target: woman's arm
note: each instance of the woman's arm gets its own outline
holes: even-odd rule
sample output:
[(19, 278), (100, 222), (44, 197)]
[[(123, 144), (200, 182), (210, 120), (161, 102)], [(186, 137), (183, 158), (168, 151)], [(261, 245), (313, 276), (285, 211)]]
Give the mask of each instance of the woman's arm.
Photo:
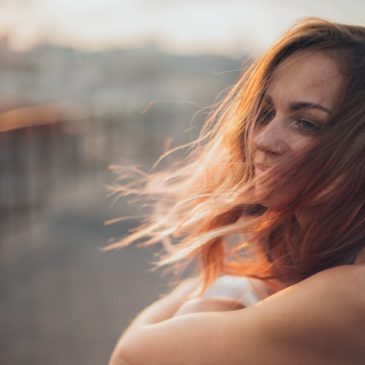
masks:
[(123, 344), (125, 340), (133, 336), (136, 331), (142, 327), (158, 323), (172, 317), (182, 304), (192, 296), (198, 288), (199, 282), (197, 279), (191, 278), (184, 281), (171, 292), (165, 296), (156, 301), (141, 312), (133, 321), (123, 334), (116, 345), (110, 359), (109, 365), (126, 365), (119, 355)]
[(237, 300), (222, 298), (218, 298), (220, 297), (215, 298), (209, 297), (211, 298), (194, 298), (186, 301), (180, 306), (176, 312), (173, 317), (176, 317), (192, 313), (213, 312), (219, 312), (236, 310), (246, 308)]
[(200, 284), (199, 279), (191, 278), (184, 281), (169, 293), (153, 303), (141, 312), (133, 321), (124, 333), (124, 337), (135, 329), (140, 327), (157, 323), (170, 318), (173, 316), (183, 303), (191, 298), (196, 294)]
[(162, 365), (166, 364), (183, 365), (216, 365), (269, 364), (273, 365), (298, 364), (324, 365), (345, 364), (362, 364), (365, 357), (365, 350), (363, 344), (363, 334), (365, 330), (365, 312), (358, 298), (359, 292), (347, 284), (354, 281), (353, 269), (348, 267), (339, 267), (319, 273), (248, 308), (236, 311), (196, 313), (183, 315), (152, 324), (140, 326), (122, 339), (120, 345), (116, 350), (110, 365), (125, 365), (129, 363), (135, 365)]
[(116, 364), (121, 365), (120, 360), (116, 361), (116, 354), (120, 349), (124, 341), (133, 336), (136, 331), (143, 327), (158, 323), (171, 318), (193, 313), (212, 311), (218, 312), (223, 311), (235, 310), (244, 308), (237, 300), (233, 300), (218, 298), (195, 298), (200, 284), (199, 280), (192, 278), (184, 281), (170, 293), (155, 302), (141, 312), (133, 321), (124, 333), (118, 342), (114, 350), (109, 364), (112, 365)]

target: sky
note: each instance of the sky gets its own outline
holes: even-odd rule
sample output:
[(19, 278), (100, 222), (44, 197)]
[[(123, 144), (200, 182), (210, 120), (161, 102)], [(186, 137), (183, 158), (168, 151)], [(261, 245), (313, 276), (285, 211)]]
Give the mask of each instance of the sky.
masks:
[(49, 42), (83, 49), (96, 50), (108, 48), (138, 46), (148, 42), (156, 42), (169, 51), (179, 53), (213, 53), (240, 54), (246, 48), (259, 52), (267, 47), (299, 18), (306, 16), (318, 16), (337, 21), (365, 25), (365, 2), (361, 0), (307, 0), (303, 1), (287, 0), (0, 0), (0, 34), (8, 36), (11, 46), (17, 49), (26, 49), (39, 42)]

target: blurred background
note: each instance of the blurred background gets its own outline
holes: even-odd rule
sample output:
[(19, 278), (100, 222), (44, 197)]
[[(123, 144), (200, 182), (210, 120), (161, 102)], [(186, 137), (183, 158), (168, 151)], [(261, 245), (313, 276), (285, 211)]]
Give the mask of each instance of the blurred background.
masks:
[(166, 291), (169, 278), (160, 271), (150, 271), (154, 249), (129, 248), (104, 254), (99, 249), (125, 233), (137, 222), (128, 221), (106, 226), (104, 221), (131, 213), (131, 209), (122, 199), (113, 204), (105, 188), (116, 179), (107, 166), (121, 164), (134, 164), (147, 171), (166, 149), (195, 139), (207, 114), (207, 108), (238, 78), (242, 67), (260, 54), (299, 17), (313, 15), (339, 21), (365, 25), (365, 3), (360, 0), (284, 1), (247, 0), (0, 0), (0, 317), (0, 363), (17, 365), (106, 364), (118, 337), (137, 313)]

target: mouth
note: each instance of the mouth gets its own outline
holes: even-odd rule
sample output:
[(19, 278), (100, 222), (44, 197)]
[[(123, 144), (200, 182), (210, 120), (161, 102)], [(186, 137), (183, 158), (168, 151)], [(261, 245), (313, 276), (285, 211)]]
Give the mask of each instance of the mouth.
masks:
[(259, 163), (256, 163), (255, 166), (255, 171), (264, 171), (268, 169), (269, 167), (270, 169), (270, 166)]

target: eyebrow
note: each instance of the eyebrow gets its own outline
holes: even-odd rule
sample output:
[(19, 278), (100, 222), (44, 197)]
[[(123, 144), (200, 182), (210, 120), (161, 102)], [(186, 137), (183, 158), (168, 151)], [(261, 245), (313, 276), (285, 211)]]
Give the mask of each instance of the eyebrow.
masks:
[[(308, 102), (291, 102), (289, 105), (289, 110), (292, 111), (296, 111), (304, 109), (317, 109), (329, 113), (327, 114), (332, 114), (332, 111), (319, 104)], [(272, 102), (272, 99), (270, 95), (267, 94), (264, 96)]]

